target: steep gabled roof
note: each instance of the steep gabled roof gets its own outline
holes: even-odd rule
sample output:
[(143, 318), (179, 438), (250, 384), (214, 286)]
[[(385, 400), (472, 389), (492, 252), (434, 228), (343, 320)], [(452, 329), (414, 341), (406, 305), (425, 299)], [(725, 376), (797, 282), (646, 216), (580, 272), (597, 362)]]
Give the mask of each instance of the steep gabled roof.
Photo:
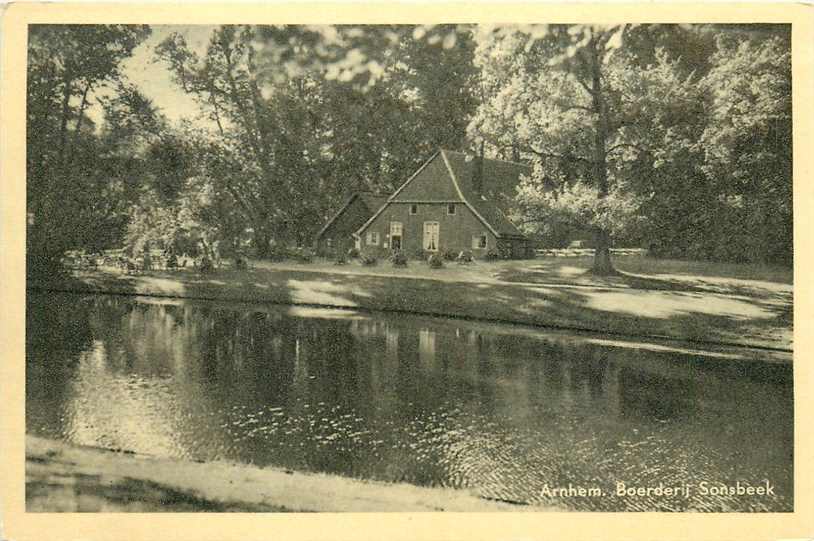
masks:
[(381, 194), (370, 192), (359, 192), (358, 195), (372, 215), (374, 213), (388, 200), (389, 196), (388, 194)]
[(355, 235), (360, 235), (388, 205), (395, 201), (397, 196), (432, 162), (437, 159), (442, 159), (453, 183), (461, 199), (492, 233), (500, 237), (513, 237), (524, 236), (506, 216), (504, 211), (508, 210), (521, 176), (530, 172), (530, 168), (519, 163), (488, 159), (483, 160), (482, 188), (479, 192), (473, 185), (476, 161), (474, 157), (458, 152), (441, 149), (434, 154), (406, 181), (402, 184), (372, 216), (356, 231)]
[(528, 175), (532, 169), (520, 163), (484, 158), (483, 163), (482, 185), (479, 192), (473, 184), (477, 159), (473, 156), (458, 152), (444, 150), (443, 153), (464, 199), (495, 231), (499, 236), (523, 236), (517, 227), (507, 218), (506, 213), (511, 207), (521, 175)]
[(320, 239), (325, 232), (350, 206), (358, 198), (372, 215), (388, 200), (389, 195), (378, 194), (371, 192), (354, 192), (339, 209), (339, 210), (320, 230), (316, 235), (316, 239)]

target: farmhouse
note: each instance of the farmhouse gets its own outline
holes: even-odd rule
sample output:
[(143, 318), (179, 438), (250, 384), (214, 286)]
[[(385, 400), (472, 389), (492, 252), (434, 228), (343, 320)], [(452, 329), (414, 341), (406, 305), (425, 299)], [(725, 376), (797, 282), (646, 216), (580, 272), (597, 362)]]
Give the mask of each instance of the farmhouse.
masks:
[(517, 163), (483, 158), (446, 150), (439, 150), (385, 201), (355, 232), (355, 246), (363, 250), (402, 250), (410, 255), (420, 252), (437, 252), (470, 250), (476, 256), (482, 256), (489, 252), (493, 252), (504, 258), (523, 258), (530, 254), (530, 242), (508, 218), (506, 214), (521, 176), (529, 172), (529, 168)]

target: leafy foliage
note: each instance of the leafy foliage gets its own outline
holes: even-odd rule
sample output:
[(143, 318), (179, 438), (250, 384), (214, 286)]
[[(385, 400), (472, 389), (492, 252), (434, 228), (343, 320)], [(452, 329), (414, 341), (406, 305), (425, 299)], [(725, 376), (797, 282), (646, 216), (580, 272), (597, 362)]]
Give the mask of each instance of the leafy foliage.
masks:
[(307, 243), (350, 190), (391, 191), (403, 181), (404, 172), (414, 170), (437, 145), (461, 145), (469, 117), (476, 104), (467, 88), (474, 75), (472, 39), (455, 34), (454, 44), (444, 40), (444, 46), (413, 38), (414, 27), (222, 26), (214, 31), (204, 57), (199, 57), (178, 33), (171, 35), (156, 48), (157, 57), (169, 66), (179, 86), (198, 100), (218, 130), (214, 138), (229, 142), (220, 165), (214, 164), (222, 173), (209, 176), (220, 179), (246, 225), (254, 232), (256, 253), (265, 257), (272, 242)]
[(517, 216), (527, 231), (555, 245), (565, 242), (569, 231), (591, 232), (597, 244), (597, 256), (610, 242), (643, 243), (656, 253), (676, 257), (741, 261), (791, 261), (791, 119), (789, 46), (783, 29), (748, 30), (710, 26), (647, 26), (593, 27), (500, 28), (484, 37), (476, 53), (485, 91), (484, 100), (470, 126), (470, 136), (488, 141), (492, 152), (509, 159), (528, 159), (534, 163), (533, 173), (518, 190)]
[(120, 184), (111, 185), (104, 169), (107, 159), (99, 160), (100, 155), (106, 157), (109, 147), (93, 131), (95, 126), (86, 114), (95, 90), (106, 87), (112, 90), (112, 100), (125, 92), (126, 86), (119, 65), (151, 31), (145, 26), (103, 25), (31, 25), (29, 29), (27, 132), (27, 267), (29, 275), (47, 274), (59, 267), (62, 255), (67, 249), (85, 247), (97, 251), (113, 240), (110, 234), (122, 230), (127, 205), (121, 203), (127, 189)]
[(490, 249), (484, 256), (484, 260), (487, 261), (495, 261), (501, 258), (500, 254), (496, 251), (494, 249)]
[(404, 267), (408, 265), (408, 259), (405, 253), (400, 250), (395, 250), (390, 256), (390, 261), (394, 267)]
[(472, 252), (468, 250), (463, 250), (457, 255), (456, 261), (460, 264), (464, 264), (473, 263), (474, 259)]
[(365, 266), (374, 266), (378, 264), (378, 257), (375, 253), (369, 252), (364, 252), (360, 254), (359, 259), (360, 263)]
[(428, 257), (427, 261), (428, 267), (436, 269), (444, 267), (444, 256), (434, 253)]
[[(179, 34), (171, 34), (155, 50), (156, 59), (169, 69), (179, 89), (196, 99), (203, 116), (173, 124), (123, 75), (122, 64), (151, 33), (148, 26), (100, 25), (32, 25), (29, 42), (27, 130), (28, 269), (32, 274), (52, 272), (68, 249), (98, 250), (124, 246), (134, 257), (150, 245), (218, 262), (220, 257), (241, 258), (249, 246), (262, 258), (291, 258), (290, 246), (305, 246), (351, 191), (391, 192), (438, 147), (464, 149), (485, 146), (490, 156), (533, 164), (532, 173), (518, 186), (513, 213), (526, 232), (556, 246), (567, 242), (572, 234), (590, 234), (597, 248), (596, 271), (611, 272), (611, 243), (641, 244), (664, 256), (719, 260), (792, 262), (792, 213), (791, 60), (788, 27), (765, 25), (501, 25), (477, 28), (465, 25), (223, 26), (214, 29), (202, 55)], [(103, 121), (93, 121), (88, 109), (99, 104)], [(378, 256), (369, 253), (361, 260), (376, 263)]]

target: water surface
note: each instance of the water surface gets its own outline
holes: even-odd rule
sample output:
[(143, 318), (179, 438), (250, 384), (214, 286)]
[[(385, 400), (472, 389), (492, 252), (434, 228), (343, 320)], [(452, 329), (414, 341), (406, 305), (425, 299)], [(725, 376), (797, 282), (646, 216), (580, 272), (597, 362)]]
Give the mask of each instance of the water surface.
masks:
[[(26, 421), (28, 433), (77, 443), (185, 459), (224, 460), (417, 485), (465, 488), (487, 498), (581, 510), (620, 510), (792, 511), (793, 404), (791, 368), (625, 344), (526, 329), (441, 319), (242, 304), (173, 301), (115, 296), (29, 293), (27, 309)], [(766, 483), (772, 484), (775, 496), (700, 495), (698, 483)], [(690, 496), (615, 497), (616, 481), (643, 487), (691, 485)], [(602, 497), (553, 497), (544, 489), (569, 486), (601, 487)]]

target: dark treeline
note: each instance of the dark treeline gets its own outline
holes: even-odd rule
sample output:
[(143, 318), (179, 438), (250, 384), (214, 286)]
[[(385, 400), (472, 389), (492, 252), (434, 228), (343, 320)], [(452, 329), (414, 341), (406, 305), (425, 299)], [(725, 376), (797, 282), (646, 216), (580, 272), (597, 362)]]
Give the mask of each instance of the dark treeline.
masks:
[[(174, 246), (180, 250), (217, 245), (224, 256), (246, 249), (263, 258), (275, 244), (306, 244), (347, 195), (356, 190), (391, 192), (439, 147), (476, 151), (533, 165), (534, 173), (520, 185), (515, 210), (526, 231), (552, 246), (563, 242), (573, 229), (591, 230), (597, 243), (596, 271), (612, 270), (606, 248), (612, 244), (641, 245), (662, 256), (724, 261), (790, 263), (792, 258), (791, 107), (790, 36), (788, 26), (632, 25), (605, 27), (575, 26), (390, 26), (284, 27), (224, 26), (213, 29), (204, 54), (187, 45), (182, 32), (172, 33), (150, 51), (152, 59), (170, 71), (178, 90), (197, 100), (201, 116), (172, 123), (124, 73), (121, 65), (152, 34), (149, 26), (38, 25), (30, 27), (28, 79), (28, 266), (30, 273), (53, 272), (66, 250)], [(93, 122), (90, 108), (102, 110), (101, 122)]]

